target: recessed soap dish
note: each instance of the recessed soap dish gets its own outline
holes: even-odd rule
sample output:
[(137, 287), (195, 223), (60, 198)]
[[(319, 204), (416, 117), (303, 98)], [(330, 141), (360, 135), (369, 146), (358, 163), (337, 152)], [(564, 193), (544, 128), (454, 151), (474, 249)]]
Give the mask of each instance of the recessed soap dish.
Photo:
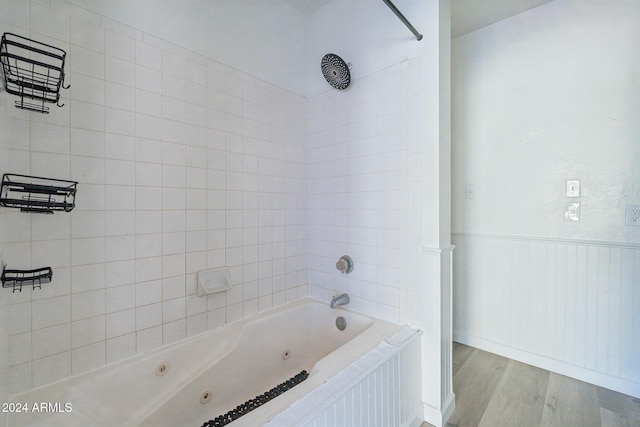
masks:
[(203, 296), (228, 290), (231, 288), (230, 271), (228, 267), (219, 268), (201, 271), (197, 273), (198, 291), (198, 296)]

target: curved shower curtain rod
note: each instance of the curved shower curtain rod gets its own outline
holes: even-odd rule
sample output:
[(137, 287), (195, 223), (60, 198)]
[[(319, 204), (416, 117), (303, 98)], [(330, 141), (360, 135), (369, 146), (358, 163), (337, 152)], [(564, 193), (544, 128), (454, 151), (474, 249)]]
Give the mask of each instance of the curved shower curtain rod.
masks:
[(391, 0), (383, 0), (384, 2), (396, 15), (407, 27), (414, 35), (419, 42), (424, 36), (415, 29), (415, 28), (407, 19), (397, 8), (392, 2)]

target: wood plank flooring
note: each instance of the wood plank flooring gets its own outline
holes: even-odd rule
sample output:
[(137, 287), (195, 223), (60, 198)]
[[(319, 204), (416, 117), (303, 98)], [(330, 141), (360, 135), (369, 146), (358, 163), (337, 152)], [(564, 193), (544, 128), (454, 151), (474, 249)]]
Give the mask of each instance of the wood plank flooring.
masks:
[[(458, 343), (453, 344), (453, 386), (456, 397), (456, 408), (447, 423), (447, 427), (537, 427), (640, 427), (640, 400), (631, 397), (483, 351)], [(430, 427), (426, 422), (420, 427)]]

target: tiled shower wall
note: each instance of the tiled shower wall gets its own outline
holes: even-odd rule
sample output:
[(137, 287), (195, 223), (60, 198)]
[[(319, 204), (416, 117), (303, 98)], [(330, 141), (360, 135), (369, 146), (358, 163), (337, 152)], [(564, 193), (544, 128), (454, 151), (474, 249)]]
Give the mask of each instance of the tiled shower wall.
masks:
[[(406, 323), (416, 322), (419, 280), (418, 275), (420, 248), (421, 131), (423, 126), (422, 59), (417, 57), (355, 81), (345, 93), (332, 90), (311, 98), (309, 102), (309, 283), (313, 295), (326, 300), (341, 292), (348, 292), (352, 299), (349, 307), (390, 321)], [(354, 259), (354, 271), (348, 275), (339, 275), (334, 265), (345, 253)]]
[[(58, 0), (1, 0), (0, 29), (48, 43), (68, 51), (67, 81), (72, 87), (62, 92), (65, 106), (45, 115), (13, 108), (14, 96), (0, 96), (0, 172), (79, 180), (76, 208), (70, 214), (34, 215), (4, 208), (0, 210), (0, 249), (9, 268), (53, 267), (54, 279), (40, 290), (2, 291), (9, 304), (9, 380), (12, 393), (97, 367), (221, 325), (307, 294), (306, 221), (306, 99), (162, 40)], [(196, 296), (196, 271), (230, 265), (233, 290), (203, 298)]]

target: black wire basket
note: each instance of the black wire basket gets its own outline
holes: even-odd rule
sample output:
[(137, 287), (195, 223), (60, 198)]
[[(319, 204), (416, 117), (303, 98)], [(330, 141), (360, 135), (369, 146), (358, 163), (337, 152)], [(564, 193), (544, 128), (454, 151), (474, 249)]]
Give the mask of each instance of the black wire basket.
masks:
[(45, 267), (31, 270), (17, 270), (3, 269), (1, 277), (2, 287), (5, 288), (12, 288), (12, 292), (19, 291), (21, 292), (23, 286), (32, 286), (33, 289), (40, 288), (43, 283), (50, 283), (52, 279), (53, 273), (51, 267)]
[(27, 212), (53, 214), (56, 211), (70, 212), (75, 206), (75, 198), (78, 182), (72, 181), (15, 174), (4, 174), (0, 188), (0, 206), (14, 208), (19, 208), (23, 212)]
[(60, 88), (70, 88), (64, 85), (65, 74), (64, 69), (66, 54), (64, 50), (11, 33), (4, 33), (0, 45), (0, 56), (4, 77), (4, 87), (6, 92), (18, 96), (21, 100), (14, 102), (17, 108), (45, 113), (50, 112), (45, 103), (54, 103), (60, 107), (65, 104), (60, 104)]

